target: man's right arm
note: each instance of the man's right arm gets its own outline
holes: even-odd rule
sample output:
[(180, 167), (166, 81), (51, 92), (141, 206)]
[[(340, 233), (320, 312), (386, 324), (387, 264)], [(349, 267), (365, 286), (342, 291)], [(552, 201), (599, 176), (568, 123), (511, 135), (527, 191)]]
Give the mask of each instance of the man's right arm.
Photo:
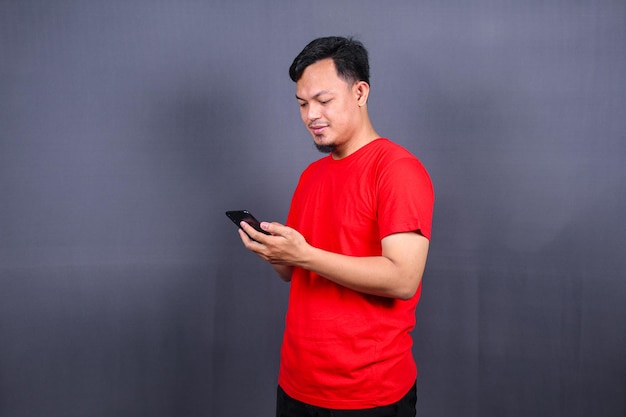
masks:
[[(282, 280), (286, 282), (290, 282), (291, 280), (293, 270), (293, 266), (284, 264), (272, 263), (271, 265)], [(247, 245), (246, 241), (247, 242), (251, 242), (250, 237), (240, 228), (238, 231), (243, 243)], [(245, 222), (241, 222), (241, 228), (246, 226)]]
[(283, 281), (288, 282), (290, 282), (292, 276), (293, 268), (292, 266), (276, 264), (272, 264), (273, 268)]

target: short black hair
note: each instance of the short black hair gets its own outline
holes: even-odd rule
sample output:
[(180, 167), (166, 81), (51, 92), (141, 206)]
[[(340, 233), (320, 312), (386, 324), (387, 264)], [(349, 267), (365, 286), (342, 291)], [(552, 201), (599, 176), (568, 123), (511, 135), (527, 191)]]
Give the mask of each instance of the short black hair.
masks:
[(364, 81), (369, 84), (369, 69), (368, 52), (361, 42), (350, 37), (343, 37), (333, 36), (319, 38), (312, 41), (306, 46), (294, 60), (289, 70), (289, 74), (292, 81), (297, 82), (301, 77), (305, 69), (316, 62), (324, 59), (331, 58), (335, 65), (338, 76), (349, 82)]

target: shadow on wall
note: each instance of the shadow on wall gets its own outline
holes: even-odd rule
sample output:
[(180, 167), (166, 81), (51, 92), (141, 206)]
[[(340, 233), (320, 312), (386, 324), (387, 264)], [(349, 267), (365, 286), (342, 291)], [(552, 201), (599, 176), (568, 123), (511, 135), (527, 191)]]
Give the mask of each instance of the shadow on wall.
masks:
[[(425, 363), (426, 390), (439, 390), (455, 400), (446, 402), (445, 407), (481, 410), (494, 415), (516, 413), (528, 415), (607, 415), (623, 408), (625, 332), (617, 330), (626, 317), (623, 299), (626, 240), (626, 231), (622, 217), (626, 209), (626, 178), (614, 134), (602, 126), (588, 126), (582, 121), (575, 132), (568, 123), (578, 114), (587, 114), (589, 101), (602, 110), (604, 95), (589, 95), (586, 99), (566, 101), (559, 90), (539, 90), (514, 79), (491, 83), (484, 77), (476, 77), (476, 83), (454, 84), (459, 70), (429, 72), (428, 64), (420, 65), (406, 65), (422, 86), (406, 93), (402, 117), (412, 120), (420, 151), (431, 162), (426, 164), (433, 178), (436, 195), (433, 240), (418, 318), (417, 346)], [(453, 386), (437, 377), (445, 374), (468, 375), (463, 386)], [(420, 341), (419, 337), (436, 335), (439, 340)]]
[[(537, 246), (533, 252), (522, 252), (486, 243), (483, 251), (491, 254), (493, 262), (482, 265), (480, 275), (482, 291), (480, 297), (480, 377), (482, 404), (489, 403), (493, 411), (502, 414), (514, 407), (525, 410), (526, 414), (583, 416), (592, 414), (608, 415), (624, 406), (622, 393), (626, 390), (622, 360), (626, 345), (626, 333), (615, 328), (626, 319), (626, 306), (623, 302), (623, 273), (626, 269), (626, 262), (623, 253), (626, 248), (626, 234), (623, 227), (609, 225), (611, 219), (618, 225), (626, 207), (624, 200), (615, 205), (613, 192), (581, 208), (548, 243)], [(587, 226), (591, 217), (609, 220), (596, 228)], [(503, 375), (516, 375), (504, 383)]]

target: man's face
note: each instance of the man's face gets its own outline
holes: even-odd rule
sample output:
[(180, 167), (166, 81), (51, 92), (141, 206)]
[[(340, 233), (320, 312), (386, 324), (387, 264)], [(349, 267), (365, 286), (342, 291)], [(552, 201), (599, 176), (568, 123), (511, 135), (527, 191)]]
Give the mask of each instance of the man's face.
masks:
[(358, 102), (354, 87), (338, 76), (332, 59), (324, 59), (309, 66), (305, 69), (301, 77), (296, 83), (296, 94), (300, 107), (301, 118), (312, 136), (316, 146), (323, 152), (334, 152), (336, 148), (348, 143), (358, 129), (360, 123)]

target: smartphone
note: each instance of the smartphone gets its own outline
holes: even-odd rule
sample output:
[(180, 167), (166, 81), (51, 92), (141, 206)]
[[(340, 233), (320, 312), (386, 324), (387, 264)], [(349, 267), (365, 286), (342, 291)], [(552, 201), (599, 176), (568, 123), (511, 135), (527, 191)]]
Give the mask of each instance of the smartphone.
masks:
[(270, 233), (260, 228), (260, 223), (249, 211), (245, 210), (237, 210), (235, 211), (226, 211), (225, 214), (240, 228), (241, 221), (245, 222), (252, 226), (256, 230), (266, 235), (270, 235)]

